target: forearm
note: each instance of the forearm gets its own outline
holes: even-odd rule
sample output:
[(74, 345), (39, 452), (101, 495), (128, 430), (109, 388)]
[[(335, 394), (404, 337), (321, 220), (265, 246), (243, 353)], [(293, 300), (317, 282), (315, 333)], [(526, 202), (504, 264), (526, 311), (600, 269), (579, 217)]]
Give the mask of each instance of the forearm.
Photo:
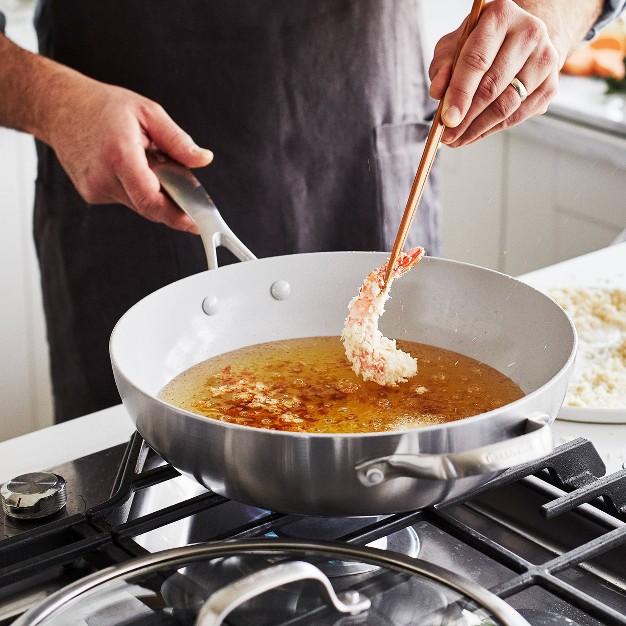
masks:
[(63, 101), (70, 86), (74, 86), (82, 81), (90, 82), (87, 78), (71, 69), (44, 57), (21, 48), (0, 33), (0, 125), (29, 133), (46, 142), (51, 143), (51, 131), (54, 127), (55, 115), (59, 114)]
[(595, 24), (601, 13), (604, 4), (603, 0), (514, 0), (519, 6), (540, 19), (545, 23), (550, 37), (559, 54), (560, 66), (562, 66), (567, 55), (584, 40), (591, 27)]

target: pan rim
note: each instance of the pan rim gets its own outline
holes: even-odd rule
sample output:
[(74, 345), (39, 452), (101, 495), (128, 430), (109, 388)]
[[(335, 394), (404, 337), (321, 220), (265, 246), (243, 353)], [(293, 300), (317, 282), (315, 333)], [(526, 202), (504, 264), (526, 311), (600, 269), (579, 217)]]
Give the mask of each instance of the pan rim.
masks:
[[(198, 280), (199, 276), (211, 275), (215, 272), (240, 272), (239, 267), (244, 266), (248, 263), (261, 264), (269, 264), (293, 257), (301, 258), (327, 256), (374, 256), (380, 258), (388, 258), (389, 253), (378, 251), (326, 251), (282, 255), (262, 258), (220, 267), (215, 270), (207, 270), (179, 280), (158, 289), (133, 305), (126, 311), (114, 326), (109, 343), (110, 358), (114, 372), (118, 372), (135, 391), (157, 403), (163, 408), (199, 420), (209, 420), (220, 426), (257, 433), (272, 434), (269, 436), (293, 436), (304, 439), (335, 439), (339, 437), (362, 437), (373, 438), (405, 435), (411, 433), (424, 433), (459, 428), (480, 421), (489, 419), (506, 409), (508, 415), (514, 415), (517, 408), (544, 393), (545, 389), (570, 373), (575, 360), (578, 344), (578, 337), (572, 320), (562, 308), (546, 293), (522, 280), (499, 271), (474, 264), (440, 257), (426, 255), (422, 262), (431, 260), (448, 265), (471, 267), (507, 279), (551, 302), (568, 323), (572, 344), (567, 358), (556, 374), (540, 386), (515, 401), (484, 413), (441, 424), (378, 432), (334, 433), (295, 432), (254, 427), (226, 422), (191, 412), (168, 403), (142, 388), (124, 374), (115, 357), (114, 350), (115, 339), (119, 331), (119, 327), (131, 312), (147, 299), (164, 290), (187, 281)], [(521, 411), (519, 417), (519, 421), (532, 417)], [(131, 419), (137, 424), (136, 418), (131, 414)], [(556, 417), (556, 411), (554, 416), (550, 416), (552, 422)]]

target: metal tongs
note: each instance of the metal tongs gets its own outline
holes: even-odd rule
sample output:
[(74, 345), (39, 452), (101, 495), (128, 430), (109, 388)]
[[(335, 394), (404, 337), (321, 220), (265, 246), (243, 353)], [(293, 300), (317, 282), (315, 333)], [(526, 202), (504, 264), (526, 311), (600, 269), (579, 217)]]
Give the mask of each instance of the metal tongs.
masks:
[[(441, 122), (444, 97), (439, 103), (411, 189), (407, 203), (399, 228), (392, 250), (385, 275), (384, 288), (387, 288), (391, 274), (403, 249), (418, 205), (421, 198), (439, 145), (446, 126)], [(468, 37), (477, 24), (484, 5), (485, 0), (473, 0), (473, 5), (457, 47), (452, 67), (453, 70), (461, 51)]]

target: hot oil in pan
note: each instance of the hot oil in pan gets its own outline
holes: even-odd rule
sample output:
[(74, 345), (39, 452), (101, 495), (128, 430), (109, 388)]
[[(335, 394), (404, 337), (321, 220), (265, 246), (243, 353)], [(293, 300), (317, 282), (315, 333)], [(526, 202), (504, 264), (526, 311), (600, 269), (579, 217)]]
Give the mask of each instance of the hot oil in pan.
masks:
[(418, 371), (415, 377), (394, 387), (383, 387), (374, 382), (365, 382), (351, 370), (338, 337), (315, 337), (271, 342), (247, 347), (212, 358), (193, 367), (179, 375), (162, 390), (159, 397), (169, 403), (192, 412), (231, 423), (269, 429), (300, 432), (335, 433), (378, 432), (445, 423), (489, 411), (521, 398), (524, 394), (512, 380), (496, 370), (478, 361), (448, 350), (408, 341), (397, 341), (399, 347), (418, 359)]

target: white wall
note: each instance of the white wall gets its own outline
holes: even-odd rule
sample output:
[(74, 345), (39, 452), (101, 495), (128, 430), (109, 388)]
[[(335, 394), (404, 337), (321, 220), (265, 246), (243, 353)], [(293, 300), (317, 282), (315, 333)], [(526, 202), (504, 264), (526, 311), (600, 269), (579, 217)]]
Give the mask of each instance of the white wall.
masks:
[[(0, 232), (0, 285), (2, 294), (0, 308), (0, 441), (52, 424), (52, 406), (44, 325), (39, 284), (38, 268), (32, 238), (32, 213), (35, 173), (35, 152), (33, 139), (29, 136), (12, 130), (0, 129), (0, 197), (2, 221)], [(33, 2), (18, 3), (2, 0), (0, 7), (7, 15), (7, 36), (27, 49), (35, 49), (36, 44), (32, 21)]]
[(423, 31), (425, 38), (426, 53), (429, 58), (429, 62), (436, 43), (442, 36), (456, 29), (470, 12), (472, 3), (471, 0), (422, 0), (422, 13), (424, 21), (424, 26)]

